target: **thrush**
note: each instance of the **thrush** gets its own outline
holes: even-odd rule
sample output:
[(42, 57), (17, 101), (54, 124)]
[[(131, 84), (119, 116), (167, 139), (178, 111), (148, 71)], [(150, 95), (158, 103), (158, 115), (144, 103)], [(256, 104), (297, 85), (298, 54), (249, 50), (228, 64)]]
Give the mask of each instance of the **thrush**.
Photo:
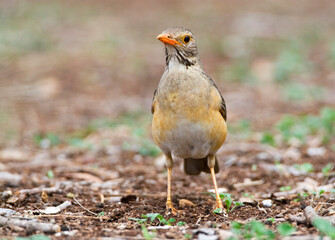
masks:
[(227, 115), (225, 102), (221, 94), (213, 81), (204, 70), (200, 62), (195, 38), (191, 31), (187, 29), (179, 27), (169, 28), (156, 37), (165, 44), (166, 67), (153, 98), (152, 111), (153, 115), (152, 126), (152, 134), (155, 142), (163, 152), (165, 156), (165, 162), (168, 174), (167, 179), (167, 193), (166, 208), (171, 209), (172, 213), (177, 214), (178, 210), (174, 208), (171, 198), (171, 177), (173, 165), (173, 158), (178, 157), (184, 159), (184, 170), (186, 174), (193, 175), (197, 175), (201, 172), (211, 173), (213, 183), (215, 189), (216, 203), (215, 208), (223, 208), (222, 202), (219, 196), (215, 174), (219, 171), (218, 163), (215, 155), (224, 142), (227, 134), (227, 127), (226, 123)]

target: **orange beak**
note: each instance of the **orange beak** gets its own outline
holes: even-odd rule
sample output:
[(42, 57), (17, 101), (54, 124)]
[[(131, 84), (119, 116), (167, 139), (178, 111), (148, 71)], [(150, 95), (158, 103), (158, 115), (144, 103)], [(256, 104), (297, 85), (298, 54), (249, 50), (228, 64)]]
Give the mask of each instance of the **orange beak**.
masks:
[(174, 39), (168, 34), (161, 34), (157, 36), (157, 39), (166, 44), (169, 44), (175, 46), (177, 44), (181, 45), (181, 43), (180, 43)]

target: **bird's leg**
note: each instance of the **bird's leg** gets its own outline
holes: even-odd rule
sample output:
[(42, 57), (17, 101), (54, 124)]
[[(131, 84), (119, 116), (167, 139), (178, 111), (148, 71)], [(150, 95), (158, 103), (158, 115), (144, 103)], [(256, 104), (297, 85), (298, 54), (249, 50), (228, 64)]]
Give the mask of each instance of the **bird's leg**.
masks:
[(166, 166), (168, 171), (167, 184), (167, 194), (166, 209), (169, 210), (171, 209), (172, 214), (176, 216), (179, 211), (178, 210), (174, 208), (171, 199), (171, 179), (173, 164), (173, 162), (171, 154), (167, 155), (167, 154), (165, 155), (166, 159)]
[(208, 166), (210, 169), (211, 174), (214, 186), (216, 199), (216, 205), (215, 209), (219, 208), (223, 210), (221, 211), (224, 211), (223, 205), (218, 191), (216, 179), (214, 167), (215, 167), (215, 155), (209, 155), (208, 158)]

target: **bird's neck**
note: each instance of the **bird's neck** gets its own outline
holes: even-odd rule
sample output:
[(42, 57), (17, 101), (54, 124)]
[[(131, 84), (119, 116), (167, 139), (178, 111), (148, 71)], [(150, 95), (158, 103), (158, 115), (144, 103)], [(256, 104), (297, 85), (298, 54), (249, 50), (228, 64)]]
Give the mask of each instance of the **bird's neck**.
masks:
[(198, 63), (198, 59), (195, 57), (191, 57), (186, 58), (182, 56), (175, 54), (173, 55), (167, 55), (166, 58), (166, 67), (167, 69), (176, 68), (184, 68), (188, 69), (188, 68), (196, 66)]

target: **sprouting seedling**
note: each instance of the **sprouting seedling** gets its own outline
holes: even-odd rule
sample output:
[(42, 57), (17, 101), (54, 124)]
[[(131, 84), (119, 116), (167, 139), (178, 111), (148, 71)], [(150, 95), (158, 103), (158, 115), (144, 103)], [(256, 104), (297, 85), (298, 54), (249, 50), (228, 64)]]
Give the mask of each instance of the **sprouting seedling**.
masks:
[[(232, 211), (238, 206), (242, 206), (245, 205), (241, 202), (237, 201), (233, 201), (231, 195), (232, 194), (226, 193), (222, 193), (220, 194), (219, 194), (221, 199), (224, 201), (227, 207), (227, 211), (228, 213)], [(218, 208), (213, 211), (213, 213), (222, 213), (222, 209)], [(208, 193), (215, 198), (216, 198), (215, 194), (213, 193)], [(231, 209), (232, 204), (234, 204), (234, 205)]]
[(173, 218), (171, 218), (167, 220), (160, 214), (158, 213), (150, 213), (140, 216), (143, 218), (129, 218), (129, 220), (132, 220), (137, 222), (137, 224), (143, 224), (149, 221), (150, 219), (150, 224), (152, 224), (157, 218), (158, 220), (160, 225), (170, 225), (177, 221)]

